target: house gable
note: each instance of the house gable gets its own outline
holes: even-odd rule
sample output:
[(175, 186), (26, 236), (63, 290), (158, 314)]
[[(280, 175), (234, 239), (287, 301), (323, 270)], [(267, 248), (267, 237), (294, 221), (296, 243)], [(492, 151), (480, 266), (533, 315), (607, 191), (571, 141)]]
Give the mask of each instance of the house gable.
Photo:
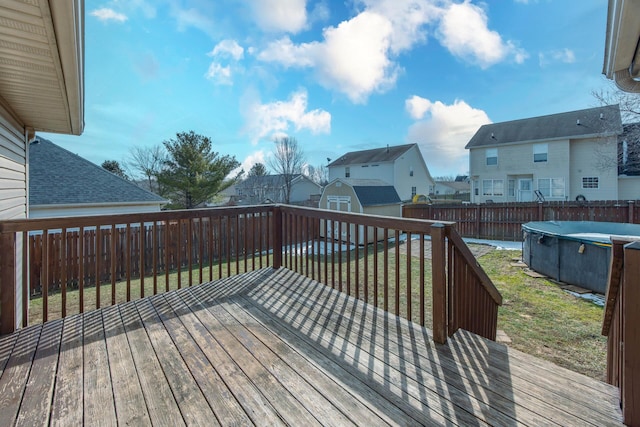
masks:
[[(482, 126), (466, 146), (470, 151), (469, 159), (472, 182), (472, 201), (478, 203), (489, 201), (500, 202), (531, 201), (536, 199), (536, 190), (547, 200), (572, 200), (580, 195), (591, 199), (617, 199), (617, 164), (605, 165), (599, 160), (606, 157), (617, 158), (617, 136), (622, 129), (618, 105), (614, 105)], [(593, 189), (589, 186), (594, 182), (599, 183)]]
[(335, 161), (329, 164), (329, 180), (342, 179), (376, 179), (384, 181), (393, 185), (401, 200), (410, 200), (414, 194), (428, 194), (433, 182), (421, 152), (417, 144), (404, 145), (352, 152), (347, 153)]

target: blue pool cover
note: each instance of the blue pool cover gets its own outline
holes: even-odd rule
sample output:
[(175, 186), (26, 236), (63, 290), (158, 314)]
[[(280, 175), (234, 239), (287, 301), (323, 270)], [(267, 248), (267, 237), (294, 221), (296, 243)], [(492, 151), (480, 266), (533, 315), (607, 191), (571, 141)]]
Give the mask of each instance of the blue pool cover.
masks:
[(552, 236), (560, 236), (568, 240), (575, 240), (580, 242), (606, 246), (610, 246), (612, 237), (620, 237), (626, 239), (640, 239), (640, 224), (617, 223), (609, 222), (575, 221), (545, 221), (543, 222), (529, 222), (522, 225), (523, 231)]

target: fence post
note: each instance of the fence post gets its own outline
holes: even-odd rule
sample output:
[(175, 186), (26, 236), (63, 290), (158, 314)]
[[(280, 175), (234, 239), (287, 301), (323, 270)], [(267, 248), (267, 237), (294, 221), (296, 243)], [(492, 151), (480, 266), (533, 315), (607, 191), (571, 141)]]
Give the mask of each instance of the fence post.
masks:
[(631, 200), (629, 200), (628, 203), (628, 223), (634, 224), (635, 222), (635, 201)]
[(621, 393), (623, 417), (624, 423), (628, 425), (640, 425), (640, 400), (638, 396), (640, 389), (640, 330), (637, 326), (640, 322), (640, 312), (637, 305), (640, 300), (640, 288), (638, 284), (640, 276), (640, 242), (634, 242), (624, 246), (624, 274), (622, 283), (624, 296), (621, 309), (622, 317), (622, 349), (623, 353), (622, 362), (622, 384)]
[(538, 221), (544, 221), (544, 215), (543, 206), (543, 202), (538, 202)]
[(477, 203), (475, 213), (476, 214), (475, 221), (475, 225), (476, 231), (475, 236), (476, 238), (480, 238), (481, 215), (481, 205)]
[(0, 334), (7, 334), (15, 331), (17, 324), (17, 317), (16, 298), (17, 294), (16, 265), (16, 246), (15, 233), (0, 233), (0, 254), (3, 254), (0, 258)]
[(273, 269), (279, 269), (282, 264), (282, 235), (283, 231), (282, 222), (282, 214), (281, 210), (279, 206), (274, 206), (272, 213), (273, 225), (272, 229), (273, 237)]
[(432, 282), (433, 338), (434, 342), (442, 344), (446, 343), (447, 339), (447, 286), (445, 265), (446, 261), (445, 226), (437, 223), (432, 225), (430, 230), (432, 247)]

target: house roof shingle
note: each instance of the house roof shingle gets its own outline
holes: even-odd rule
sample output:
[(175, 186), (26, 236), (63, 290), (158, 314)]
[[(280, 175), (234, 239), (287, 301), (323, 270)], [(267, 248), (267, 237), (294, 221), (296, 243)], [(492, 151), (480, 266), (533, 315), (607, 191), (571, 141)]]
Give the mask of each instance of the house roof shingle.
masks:
[(79, 156), (68, 151), (41, 137), (37, 137), (29, 146), (29, 204), (35, 205), (80, 204), (111, 203), (162, 203), (167, 201), (163, 198), (119, 177)]
[(392, 146), (375, 149), (349, 152), (341, 156), (329, 164), (328, 167), (337, 166), (344, 166), (354, 164), (379, 163), (394, 161), (412, 147), (418, 144), (406, 144), (404, 145)]
[(543, 116), (498, 123), (482, 125), (465, 147), (466, 149), (487, 146), (492, 146), (504, 144), (549, 140), (564, 138), (568, 139), (621, 134), (622, 127), (619, 105), (606, 106)]

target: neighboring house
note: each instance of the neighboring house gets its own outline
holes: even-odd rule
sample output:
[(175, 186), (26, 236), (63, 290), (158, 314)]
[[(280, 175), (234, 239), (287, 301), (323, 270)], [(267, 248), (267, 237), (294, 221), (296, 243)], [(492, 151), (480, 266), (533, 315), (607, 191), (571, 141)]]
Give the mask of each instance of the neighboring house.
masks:
[(640, 37), (640, 26), (637, 19), (640, 15), (640, 0), (609, 0), (606, 33), (603, 73), (608, 78), (613, 80), (622, 91), (640, 93), (640, 53), (637, 48)]
[(411, 201), (416, 194), (427, 195), (433, 187), (434, 183), (417, 143), (376, 149), (348, 152), (332, 162), (328, 165), (329, 173), (329, 183), (339, 178), (364, 179), (374, 179), (381, 180), (393, 186), (402, 201)]
[[(27, 146), (38, 131), (80, 135), (84, 127), (84, 0), (32, 0), (27, 3), (16, 1), (3, 1), (0, 10), (0, 29), (2, 44), (0, 57), (0, 219), (20, 219), (28, 216), (27, 183)], [(4, 252), (0, 258), (0, 277), (5, 301), (15, 301), (14, 305), (3, 305), (0, 320), (0, 331), (10, 331), (22, 323), (22, 297), (21, 258), (14, 255), (22, 253), (22, 236), (5, 234), (0, 241), (0, 245), (15, 245), (17, 250)], [(19, 266), (15, 270), (1, 267), (6, 264)], [(17, 275), (6, 274), (14, 270)]]
[[(263, 176), (251, 176), (235, 185), (235, 194), (232, 200), (235, 204), (242, 205), (248, 205), (261, 204), (267, 202), (284, 203), (286, 198), (285, 185), (285, 179), (284, 175), (265, 175)], [(304, 204), (313, 199), (317, 200), (322, 191), (321, 186), (302, 174), (298, 174), (293, 177), (291, 184), (291, 190), (289, 203), (294, 204)]]
[(158, 212), (167, 200), (132, 183), (75, 154), (68, 151), (41, 137), (37, 137), (29, 146), (29, 218), (36, 218), (119, 214), (130, 213)]
[[(380, 180), (372, 179), (361, 179), (337, 178), (329, 183), (323, 192), (319, 205), (320, 209), (327, 209), (336, 211), (360, 213), (398, 217), (402, 217), (401, 200), (395, 188), (390, 184)], [(342, 238), (338, 237), (339, 230), (329, 228), (329, 232), (333, 234), (333, 238), (346, 241), (347, 237), (346, 230), (342, 230)], [(373, 230), (368, 230), (367, 243), (382, 239), (381, 230), (379, 230), (378, 236), (373, 236)], [(353, 225), (349, 239), (352, 243), (356, 243)], [(360, 230), (358, 244), (362, 244), (364, 240), (364, 231)]]
[(618, 149), (617, 139), (622, 130), (619, 106), (613, 105), (506, 122), (482, 125), (466, 146), (470, 153), (471, 201), (475, 203), (529, 201), (537, 200), (536, 190), (546, 200), (614, 200), (619, 198), (617, 165)]

